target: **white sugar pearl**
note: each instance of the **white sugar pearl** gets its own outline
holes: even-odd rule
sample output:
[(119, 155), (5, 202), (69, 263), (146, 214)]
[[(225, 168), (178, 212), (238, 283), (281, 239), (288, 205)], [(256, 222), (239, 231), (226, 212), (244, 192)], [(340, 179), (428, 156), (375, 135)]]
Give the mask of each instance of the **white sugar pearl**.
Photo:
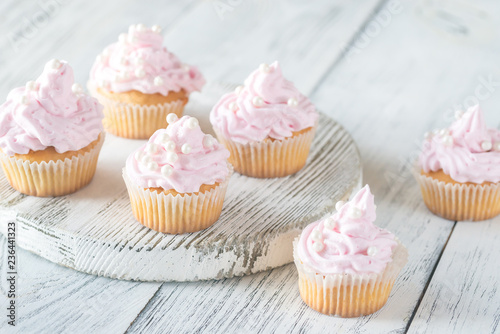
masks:
[(140, 57), (136, 57), (135, 59), (134, 57), (134, 63), (137, 65), (143, 65), (145, 63), (144, 59)]
[(453, 146), (453, 137), (449, 135), (447, 135), (443, 137), (442, 141), (445, 146)]
[(424, 138), (427, 140), (431, 140), (433, 137), (433, 133), (431, 132), (427, 132), (424, 134)]
[(156, 86), (160, 86), (164, 84), (164, 80), (161, 78), (163, 77), (157, 76), (154, 79), (154, 85)]
[(121, 65), (127, 65), (128, 62), (126, 57), (120, 57), (119, 61)]
[(183, 154), (189, 154), (192, 150), (192, 148), (190, 144), (186, 143), (182, 145), (181, 150)]
[[(157, 137), (157, 142), (161, 144), (166, 144), (170, 139), (169, 135), (165, 132), (161, 132)], [(175, 147), (175, 144), (174, 145)]]
[(456, 111), (455, 112), (455, 117), (457, 120), (463, 117), (464, 113), (462, 110), (458, 110)]
[(262, 98), (259, 96), (255, 96), (254, 98), (253, 96), (252, 102), (254, 106), (259, 107), (263, 106), (264, 102)]
[(324, 249), (324, 245), (321, 241), (317, 241), (315, 242), (314, 242), (312, 246), (314, 251), (319, 252), (320, 252)]
[(161, 169), (161, 172), (164, 177), (168, 177), (172, 175), (173, 171), (173, 170), (172, 166), (168, 165), (164, 165)]
[(238, 108), (236, 103), (235, 102), (231, 102), (228, 104), (228, 108), (233, 111), (236, 111)]
[(134, 71), (136, 77), (140, 78), (144, 77), (146, 73), (145, 72), (143, 68), (141, 67), (140, 67), (136, 69), (135, 72)]
[(265, 73), (269, 73), (270, 69), (269, 65), (264, 63), (263, 63), (261, 64), (260, 64), (259, 68), (261, 72)]
[(333, 218), (329, 217), (330, 218), (326, 218), (324, 222), (324, 227), (328, 229), (333, 230), (336, 226), (337, 225), (335, 220)]
[(98, 83), (98, 86), (105, 88), (109, 88), (110, 84), (109, 82), (104, 80), (100, 80)]
[(191, 129), (195, 129), (199, 124), (198, 120), (196, 118), (192, 117), (190, 117), (186, 122), (185, 124), (187, 128)]
[(137, 24), (135, 28), (138, 32), (142, 32), (146, 31), (147, 27), (143, 24)]
[(172, 152), (167, 152), (166, 159), (168, 163), (175, 163), (178, 159), (178, 155), (176, 153)]
[(119, 77), (121, 78), (119, 79), (123, 81), (128, 79), (129, 77), (129, 76), (128, 72), (122, 72)]
[(210, 135), (205, 135), (203, 139), (203, 146), (207, 148), (211, 148), (214, 144), (214, 138)]
[(370, 246), (367, 250), (367, 254), (368, 256), (372, 256), (372, 257), (376, 255), (378, 252), (378, 248), (374, 246)]
[(149, 163), (153, 160), (151, 156), (146, 154), (144, 154), (141, 160), (142, 163), (147, 165)]
[(445, 136), (449, 135), (449, 133), (450, 133), (448, 129), (444, 128), (439, 131), (439, 135), (444, 137)]
[(317, 241), (321, 241), (323, 237), (322, 232), (317, 229), (315, 229), (311, 232), (311, 236), (312, 240)]
[(123, 33), (119, 35), (119, 42), (122, 43), (126, 43), (128, 35), (125, 33)]
[(151, 29), (153, 31), (151, 32), (157, 33), (161, 33), (162, 29), (159, 25), (153, 25)]
[(146, 166), (147, 169), (151, 171), (156, 171), (158, 168), (158, 164), (154, 161), (150, 161), (152, 162), (149, 162)]
[(500, 152), (500, 142), (496, 142), (498, 143), (495, 143), (494, 147), (495, 151), (496, 151)]
[(491, 141), (484, 141), (483, 143), (482, 141), (481, 148), (485, 151), (490, 151), (493, 147), (493, 145)]
[(189, 65), (185, 64), (184, 65), (183, 63), (182, 68), (184, 72), (189, 72), (191, 68), (190, 67)]
[(38, 89), (38, 84), (34, 81), (28, 81), (26, 84), (26, 90), (28, 90), (33, 91)]
[(133, 33), (136, 29), (136, 25), (132, 24), (133, 25), (130, 25), (128, 30), (129, 34)]
[(340, 210), (345, 204), (345, 202), (343, 201), (338, 201), (335, 206), (336, 210), (339, 211), (340, 211)]
[(62, 63), (57, 59), (54, 59), (50, 60), (47, 64), (48, 67), (49, 65), (49, 68), (54, 69), (59, 69), (61, 67)]
[(298, 103), (297, 99), (292, 97), (293, 98), (289, 98), (287, 102), (288, 106), (295, 107), (299, 104)]
[(29, 98), (25, 95), (23, 95), (19, 97), (19, 102), (24, 105), (28, 105), (29, 103)]
[(153, 154), (157, 152), (158, 148), (158, 146), (156, 144), (152, 143), (148, 143), (145, 148), (145, 151), (150, 154)]
[(131, 33), (128, 34), (128, 38), (127, 38), (129, 43), (133, 44), (137, 41), (137, 37)]
[(236, 95), (239, 95), (244, 88), (244, 86), (240, 85), (236, 87), (235, 91)]
[(83, 94), (84, 92), (83, 87), (78, 83), (74, 83), (72, 86), (72, 92), (76, 94)]
[(139, 150), (140, 151), (135, 152), (134, 156), (137, 161), (141, 161), (145, 154), (143, 151)]
[(176, 146), (174, 141), (168, 140), (170, 141), (167, 141), (164, 145), (165, 150), (170, 151), (168, 152), (173, 152), (175, 150)]
[(174, 113), (169, 113), (171, 114), (168, 114), (166, 119), (168, 124), (171, 124), (179, 120), (178, 116)]
[(354, 207), (350, 207), (348, 212), (348, 216), (353, 219), (358, 219), (362, 217), (363, 213), (359, 208), (352, 206)]

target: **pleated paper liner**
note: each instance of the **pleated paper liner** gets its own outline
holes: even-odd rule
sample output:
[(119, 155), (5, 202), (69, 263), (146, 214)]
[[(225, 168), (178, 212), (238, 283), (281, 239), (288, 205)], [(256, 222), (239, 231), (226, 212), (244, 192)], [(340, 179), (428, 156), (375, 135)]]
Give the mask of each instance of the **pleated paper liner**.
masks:
[(258, 178), (267, 178), (282, 177), (293, 174), (297, 172), (304, 167), (309, 153), (310, 147), (314, 137), (316, 127), (312, 127), (303, 132), (299, 132), (293, 136), (280, 140), (268, 140), (245, 144), (241, 144), (227, 139), (219, 132), (215, 130), (218, 139), (230, 152), (229, 162), (233, 165), (235, 170), (239, 173), (245, 175)]
[(123, 176), (129, 193), (133, 214), (138, 221), (145, 226), (153, 230), (164, 233), (175, 234), (179, 234), (199, 231), (207, 228), (217, 221), (221, 213), (228, 183), (233, 170), (229, 165), (229, 173), (225, 180), (209, 190), (204, 192), (180, 194), (173, 195), (173, 194), (143, 188), (136, 185), (128, 176), (125, 169), (123, 169)]
[(384, 271), (379, 274), (326, 274), (316, 273), (306, 266), (302, 262), (298, 256), (297, 246), (298, 238), (294, 239), (294, 261), (298, 271), (299, 277), (299, 289), (301, 297), (306, 304), (313, 309), (323, 314), (348, 318), (372, 314), (382, 308), (386, 303), (398, 274), (407, 262), (408, 254), (406, 249), (398, 240), (398, 244), (394, 250), (392, 262), (388, 263)]
[(63, 160), (35, 162), (8, 156), (0, 152), (0, 160), (7, 179), (13, 188), (24, 194), (38, 197), (61, 196), (75, 192), (90, 183), (95, 173), (100, 150), (103, 144), (105, 136), (101, 133), (99, 141), (92, 149), (84, 153)]
[(429, 210), (435, 214), (449, 220), (456, 221), (480, 221), (490, 219), (500, 214), (500, 183), (470, 184), (462, 183), (448, 183), (423, 174), (416, 168), (413, 173), (420, 186), (424, 201)]

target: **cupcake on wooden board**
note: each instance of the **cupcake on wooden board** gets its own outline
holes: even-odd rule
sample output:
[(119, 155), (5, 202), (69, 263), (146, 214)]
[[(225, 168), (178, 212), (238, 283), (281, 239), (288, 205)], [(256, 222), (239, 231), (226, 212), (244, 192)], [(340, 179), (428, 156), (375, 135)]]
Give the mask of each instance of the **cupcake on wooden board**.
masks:
[(197, 119), (193, 117), (185, 116), (180, 119), (173, 113), (166, 118), (169, 124), (167, 128), (156, 131), (147, 143), (131, 154), (127, 160), (123, 175), (130, 197), (133, 213), (137, 220), (144, 225), (159, 232), (176, 234), (199, 231), (212, 225), (220, 216), (229, 179), (232, 173), (232, 167), (228, 163), (229, 152), (210, 135), (204, 134), (200, 128)]
[(126, 138), (147, 139), (157, 130), (166, 127), (165, 117), (170, 113), (174, 113), (180, 117), (191, 92), (201, 90), (205, 82), (204, 78), (195, 67), (184, 64), (173, 54), (163, 47), (163, 38), (159, 25), (148, 28), (141, 24), (129, 26), (128, 33), (124, 33), (119, 36), (119, 41), (110, 45), (97, 57), (90, 74), (89, 88), (104, 106), (105, 122), (105, 129), (112, 134)]
[(35, 196), (60, 196), (74, 192), (88, 184), (93, 179), (100, 150), (104, 140), (102, 107), (96, 99), (85, 94), (81, 86), (74, 82), (73, 70), (67, 62), (54, 59), (46, 64), (42, 74), (34, 81), (30, 81), (23, 87), (15, 88), (8, 94), (6, 102), (0, 106), (0, 162), (7, 178), (13, 188), (24, 194)]
[(397, 240), (393, 234), (374, 225), (376, 217), (376, 208), (374, 204), (374, 198), (368, 185), (357, 193), (351, 201), (346, 203), (342, 202), (337, 203), (338, 212), (331, 216), (308, 225), (294, 243), (294, 261), (298, 269), (300, 294), (305, 303), (316, 311), (329, 315), (344, 317), (356, 317), (374, 313), (385, 305), (397, 276), (406, 263), (408, 255), (405, 247)]
[(220, 142), (226, 146), (231, 153), (230, 162), (239, 173), (249, 176), (263, 178), (283, 177), (297, 172), (304, 167), (315, 132), (318, 118), (318, 114), (314, 106), (307, 97), (300, 93), (291, 82), (284, 78), (278, 62), (269, 65), (263, 64), (246, 79), (244, 86), (240, 86), (233, 92), (224, 95), (214, 107), (210, 114), (210, 120)]
[(425, 140), (418, 162), (418, 170), (415, 174), (420, 185), (424, 201), (428, 208), (434, 213), (446, 219), (457, 221), (469, 220), (478, 221), (492, 218), (500, 214), (500, 130), (486, 127), (482, 110), (477, 105), (468, 109), (467, 113), (457, 112), (457, 120), (448, 128), (434, 131), (425, 135)]

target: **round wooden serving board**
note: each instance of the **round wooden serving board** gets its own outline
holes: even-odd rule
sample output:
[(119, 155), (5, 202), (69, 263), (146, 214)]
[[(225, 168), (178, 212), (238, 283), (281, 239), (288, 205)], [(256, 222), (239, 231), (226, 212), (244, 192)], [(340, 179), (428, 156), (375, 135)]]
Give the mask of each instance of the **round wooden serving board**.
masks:
[[(121, 174), (127, 156), (145, 141), (123, 139), (108, 134), (101, 153), (96, 175), (90, 185), (74, 194), (56, 198), (39, 198), (22, 195), (11, 188), (0, 171), (0, 219), (15, 219), (17, 223), (17, 245), (54, 262), (86, 273), (120, 279), (147, 281), (190, 281), (222, 278), (249, 274), (277, 267), (292, 262), (292, 241), (306, 225), (332, 211), (337, 200), (347, 199), (361, 183), (361, 163), (357, 147), (345, 129), (333, 120), (322, 114), (306, 167), (293, 176), (275, 179), (257, 179), (235, 174), (231, 178), (220, 219), (210, 228), (196, 233), (177, 235), (162, 234), (144, 227), (135, 220), (130, 209), (129, 199)], [(204, 132), (212, 132), (208, 119), (210, 109), (220, 96), (232, 87), (212, 83), (200, 94), (194, 94), (186, 109), (186, 114), (197, 116)]]

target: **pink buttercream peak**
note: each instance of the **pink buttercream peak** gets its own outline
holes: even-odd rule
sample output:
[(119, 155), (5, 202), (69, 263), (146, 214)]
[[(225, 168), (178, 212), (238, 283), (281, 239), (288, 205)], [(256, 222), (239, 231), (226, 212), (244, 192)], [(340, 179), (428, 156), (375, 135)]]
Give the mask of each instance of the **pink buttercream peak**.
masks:
[(163, 47), (163, 37), (160, 33), (160, 29), (156, 26), (148, 28), (140, 24), (130, 26), (128, 33), (122, 33), (119, 37), (119, 41), (108, 46), (97, 58), (91, 70), (90, 78), (92, 85), (114, 92), (125, 92), (136, 90), (146, 94), (152, 94), (159, 93), (166, 96), (171, 91), (177, 92), (183, 89), (188, 93), (201, 90), (205, 82), (203, 77), (196, 67), (184, 64), (173, 54)]
[(376, 209), (373, 196), (367, 184), (352, 199), (341, 207), (338, 212), (324, 219), (309, 225), (301, 234), (298, 245), (298, 252), (300, 260), (312, 270), (318, 273), (327, 274), (341, 274), (345, 273), (352, 274), (379, 273), (383, 271), (388, 263), (392, 261), (392, 253), (397, 244), (393, 234), (372, 224), (376, 218)]
[(73, 70), (67, 62), (54, 59), (46, 64), (42, 73), (35, 81), (30, 81), (25, 86), (14, 89), (8, 94), (6, 102), (0, 106), (0, 147), (4, 153), (9, 155), (18, 154), (27, 154), (30, 150), (37, 151), (52, 147), (59, 153), (78, 150), (88, 145), (97, 138), (102, 131), (102, 106), (93, 98), (85, 94), (82, 87), (74, 82)]
[(202, 132), (197, 120), (193, 117), (185, 116), (179, 119), (173, 114), (169, 114), (169, 126), (165, 129), (156, 130), (148, 142), (130, 155), (126, 163), (126, 170), (129, 177), (138, 185), (144, 188), (162, 188), (166, 190), (173, 189), (180, 193), (187, 193), (198, 192), (202, 184), (211, 185), (225, 180), (229, 172), (227, 160), (229, 156), (229, 151), (219, 144), (215, 138)]
[(485, 122), (482, 110), (477, 105), (470, 108), (453, 123), (449, 128), (440, 130), (434, 135), (428, 135), (423, 145), (419, 160), (419, 165), (424, 172), (436, 172), (441, 170), (457, 182), (470, 182), (479, 184), (485, 182), (500, 182), (500, 130), (488, 128)]
[(299, 131), (316, 125), (318, 114), (314, 106), (307, 97), (300, 93), (292, 83), (284, 78), (278, 62), (274, 62), (270, 65), (262, 64), (258, 69), (251, 73), (245, 81), (245, 85), (239, 87), (236, 91), (224, 95), (214, 107), (210, 114), (210, 120), (214, 128), (225, 137), (237, 142), (244, 144), (257, 141), (262, 141), (268, 137), (280, 140), (292, 136), (293, 132)]

